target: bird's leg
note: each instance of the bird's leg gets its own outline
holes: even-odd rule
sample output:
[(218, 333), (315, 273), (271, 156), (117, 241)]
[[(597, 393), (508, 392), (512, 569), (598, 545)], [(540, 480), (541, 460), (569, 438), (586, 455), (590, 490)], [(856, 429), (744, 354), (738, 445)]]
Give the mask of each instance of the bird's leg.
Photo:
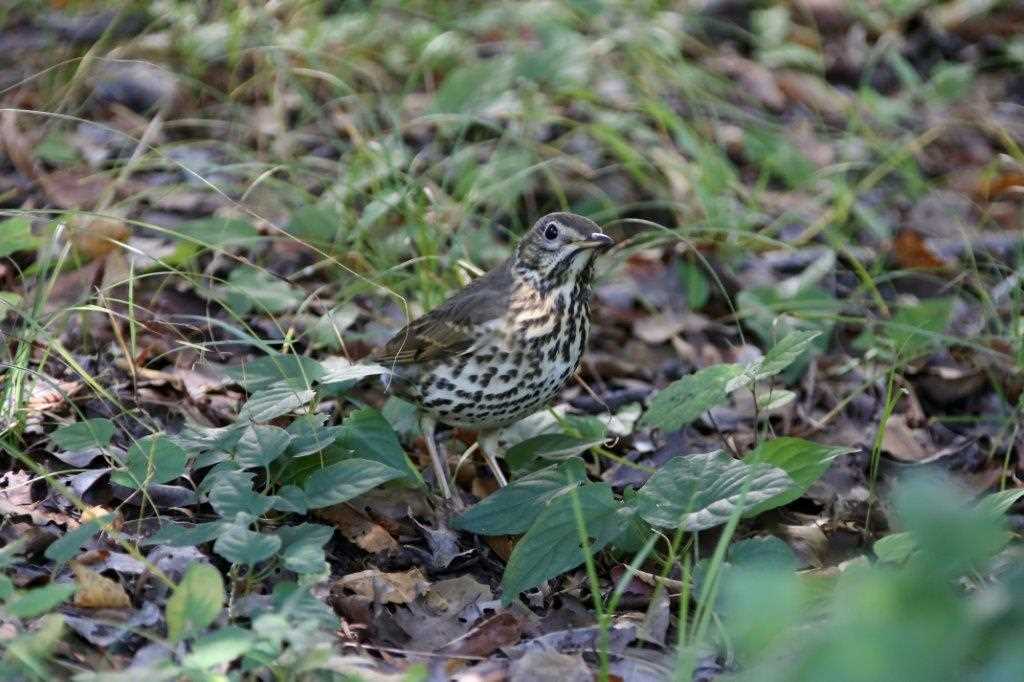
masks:
[(485, 430), (478, 433), (478, 442), (486, 462), (496, 480), (501, 487), (507, 486), (508, 482), (498, 463), (497, 455), (501, 450), (498, 439), (497, 431), (493, 430)]
[(453, 488), (447, 462), (442, 456), (437, 445), (435, 433), (436, 421), (428, 415), (420, 414), (420, 425), (429, 453), (437, 482), (445, 499), (452, 499), (457, 507), (461, 507), (461, 500), (457, 495), (453, 495)]

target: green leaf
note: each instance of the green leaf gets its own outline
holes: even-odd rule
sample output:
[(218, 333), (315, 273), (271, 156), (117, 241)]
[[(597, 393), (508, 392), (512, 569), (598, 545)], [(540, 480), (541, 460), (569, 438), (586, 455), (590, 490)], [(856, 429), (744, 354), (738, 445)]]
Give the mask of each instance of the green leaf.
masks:
[(891, 563), (902, 563), (913, 553), (916, 547), (914, 540), (909, 532), (898, 532), (885, 536), (874, 543), (872, 550), (880, 561)]
[(224, 521), (214, 521), (190, 526), (186, 526), (171, 522), (163, 522), (160, 528), (143, 544), (150, 545), (161, 544), (176, 547), (196, 546), (216, 539), (225, 529), (228, 524)]
[(93, 448), (103, 448), (109, 445), (114, 433), (114, 425), (110, 420), (101, 418), (92, 418), (61, 427), (53, 432), (50, 437), (57, 446), (69, 451), (82, 450)]
[(27, 217), (17, 216), (0, 222), (0, 259), (16, 252), (36, 250), (40, 243), (40, 239), (32, 234), (31, 227), (31, 222)]
[(372, 408), (364, 408), (352, 412), (344, 422), (336, 440), (338, 446), (354, 452), (357, 457), (381, 463), (402, 473), (404, 478), (413, 484), (422, 484), (422, 479), (419, 473), (409, 460), (399, 442), (397, 434), (380, 412)]
[(107, 523), (108, 515), (88, 522), (69, 532), (48, 546), (44, 553), (45, 557), (59, 563), (64, 563), (75, 557), (81, 551), (81, 547), (100, 531), (101, 527)]
[(125, 456), (125, 485), (136, 487), (152, 484), (166, 483), (184, 474), (188, 453), (162, 433), (145, 437), (133, 443), (128, 449)]
[(379, 462), (357, 458), (345, 460), (313, 473), (305, 483), (304, 490), (308, 507), (314, 509), (334, 505), (351, 499), (385, 482), (403, 477), (403, 472)]
[(216, 480), (209, 489), (208, 496), (210, 503), (220, 516), (224, 518), (234, 518), (239, 512), (243, 512), (257, 518), (269, 510), (274, 500), (253, 490), (253, 484), (254, 474), (250, 472), (234, 471), (221, 471), (217, 476)]
[(247, 267), (236, 267), (229, 272), (226, 285), (222, 287), (224, 304), (238, 315), (244, 315), (254, 312), (258, 314), (278, 314), (297, 307), (306, 296), (303, 291), (280, 278), (276, 277), (265, 271)]
[(320, 383), (326, 386), (333, 384), (344, 383), (361, 380), (368, 377), (388, 374), (389, 370), (385, 367), (377, 364), (367, 363), (363, 364), (334, 364), (330, 367), (325, 369), (325, 373), (320, 379)]
[(206, 669), (216, 666), (227, 664), (248, 652), (256, 643), (256, 637), (253, 632), (236, 626), (227, 626), (217, 630), (202, 638), (195, 641), (192, 645), (192, 651), (184, 657), (183, 664), (189, 668)]
[(284, 567), (300, 574), (313, 574), (322, 572), (327, 567), (323, 546), (332, 538), (333, 528), (319, 524), (304, 523), (298, 526), (290, 526), (279, 528), (278, 534), (283, 544), (282, 555)]
[(214, 544), (214, 551), (229, 561), (249, 565), (253, 565), (272, 556), (281, 547), (281, 539), (275, 536), (265, 535), (248, 529), (248, 519), (245, 514), (240, 514), (232, 524), (227, 525)]
[(222, 577), (217, 569), (207, 563), (195, 563), (190, 566), (166, 603), (165, 612), (169, 639), (173, 642), (177, 642), (187, 637), (199, 634), (212, 624), (222, 610), (225, 598), (225, 591)]
[(269, 388), (257, 391), (251, 395), (239, 412), (239, 421), (265, 422), (287, 414), (307, 404), (314, 398), (315, 394), (314, 390), (298, 390), (284, 386)]
[(657, 393), (651, 403), (650, 407), (641, 420), (642, 426), (657, 428), (663, 431), (673, 431), (689, 424), (711, 407), (724, 403), (728, 397), (727, 384), (742, 373), (741, 366), (734, 364), (723, 364), (708, 367), (674, 382)]
[(821, 336), (821, 332), (813, 330), (797, 330), (789, 333), (785, 336), (768, 351), (761, 360), (751, 363), (744, 371), (744, 375), (749, 376), (756, 382), (779, 373), (786, 369), (810, 348), (815, 339)]
[(710, 297), (710, 286), (707, 278), (702, 269), (693, 263), (681, 262), (678, 268), (679, 276), (685, 290), (687, 298), (687, 305), (690, 310), (699, 310), (706, 304)]
[(792, 549), (782, 540), (773, 536), (742, 539), (728, 547), (728, 559), (733, 565), (744, 568), (751, 567), (758, 570), (773, 569), (788, 571), (797, 570), (799, 562)]
[(312, 205), (307, 205), (296, 210), (291, 216), (285, 230), (297, 237), (311, 241), (321, 245), (332, 244), (342, 231), (342, 219), (338, 214), (329, 208)]
[(548, 502), (557, 495), (574, 487), (586, 480), (586, 473), (581, 460), (573, 459), (560, 464), (551, 466), (523, 477), (493, 493), (455, 518), (451, 527), (483, 535), (523, 534), (530, 528), (543, 511)]
[(327, 370), (317, 361), (307, 357), (287, 354), (275, 354), (260, 357), (255, 360), (237, 365), (226, 367), (223, 372), (242, 385), (246, 390), (251, 392), (272, 387), (277, 388), (287, 387), (298, 391), (308, 389), (318, 380), (326, 374)]
[(522, 469), (538, 458), (557, 460), (573, 457), (582, 453), (597, 445), (601, 445), (605, 440), (603, 435), (596, 439), (581, 438), (561, 433), (546, 433), (529, 438), (508, 449), (505, 454), (506, 463), (514, 470)]
[(171, 236), (180, 239), (195, 241), (212, 248), (221, 248), (231, 245), (252, 245), (258, 242), (262, 238), (257, 229), (249, 222), (240, 218), (209, 217), (186, 222), (179, 225), (171, 231)]
[(530, 529), (517, 543), (511, 555), (502, 580), (503, 602), (509, 603), (519, 594), (582, 564), (585, 559), (580, 543), (580, 536), (573, 501), (574, 494), (581, 509), (592, 552), (597, 552), (614, 539), (627, 524), (629, 511), (615, 500), (610, 485), (603, 483), (589, 483), (558, 496), (547, 505)]
[(1000, 516), (1004, 514), (1018, 501), (1024, 496), (1024, 488), (1017, 488), (1004, 490), (988, 495), (983, 498), (978, 502), (977, 507), (982, 512), (991, 514), (995, 516)]
[(47, 586), (31, 589), (19, 594), (4, 605), (4, 610), (13, 617), (20, 618), (33, 618), (48, 612), (58, 606), (69, 598), (75, 593), (77, 586), (73, 583), (52, 583)]
[(308, 504), (304, 493), (301, 489), (294, 485), (289, 484), (281, 487), (278, 491), (277, 495), (272, 496), (273, 504), (272, 508), (283, 511), (300, 514), (305, 514), (308, 510)]
[[(905, 359), (912, 359), (944, 342), (939, 336), (947, 327), (952, 311), (952, 298), (937, 298), (921, 301), (918, 305), (900, 307), (884, 328), (884, 337), (895, 352)], [(863, 344), (862, 338), (858, 337), (858, 346)]]
[(707, 529), (726, 522), (736, 509), (745, 490), (744, 509), (750, 510), (760, 503), (789, 490), (794, 482), (782, 469), (763, 464), (752, 465), (733, 459), (721, 450), (707, 453), (674, 458), (660, 468), (637, 493), (637, 513), (652, 525), (670, 528), (682, 527), (691, 531)]
[(286, 430), (273, 426), (253, 424), (248, 424), (235, 448), (235, 461), (243, 468), (265, 467), (275, 460), (284, 453), (293, 438)]
[(319, 452), (323, 450), (334, 443), (342, 431), (343, 426), (323, 426), (326, 415), (320, 414), (306, 414), (298, 417), (285, 429), (292, 437), (288, 452), (290, 458), (302, 457)]
[(851, 448), (823, 445), (797, 438), (782, 437), (761, 443), (756, 449), (745, 456), (743, 461), (750, 465), (763, 464), (779, 468), (789, 476), (793, 483), (789, 489), (748, 509), (746, 515), (753, 516), (773, 508), (787, 504), (800, 497), (814, 481), (821, 477), (836, 457), (855, 451)]

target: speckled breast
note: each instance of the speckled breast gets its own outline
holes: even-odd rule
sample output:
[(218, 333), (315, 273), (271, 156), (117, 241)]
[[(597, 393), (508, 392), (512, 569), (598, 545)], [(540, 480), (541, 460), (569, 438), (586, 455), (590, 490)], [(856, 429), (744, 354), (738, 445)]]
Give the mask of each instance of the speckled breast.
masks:
[(578, 366), (585, 348), (589, 329), (587, 304), (589, 291), (580, 285), (572, 283), (542, 295), (529, 286), (518, 287), (513, 294), (508, 313), (504, 318), (489, 323), (479, 342), (464, 353), (428, 368), (420, 376), (416, 387), (421, 408), (443, 423), (475, 429), (501, 427), (512, 423), (546, 406), (556, 395)]

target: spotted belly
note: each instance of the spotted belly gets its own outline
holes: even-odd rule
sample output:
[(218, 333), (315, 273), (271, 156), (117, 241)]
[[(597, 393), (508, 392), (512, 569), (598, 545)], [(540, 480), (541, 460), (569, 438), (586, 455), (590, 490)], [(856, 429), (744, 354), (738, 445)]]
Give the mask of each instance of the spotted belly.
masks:
[(486, 342), (455, 358), (438, 364), (422, 373), (416, 387), (417, 401), (422, 409), (442, 423), (474, 429), (497, 428), (511, 424), (547, 406), (577, 369), (585, 347), (589, 325), (584, 314), (576, 319), (566, 318), (558, 325), (527, 327), (517, 327), (518, 333), (507, 335), (495, 334)]

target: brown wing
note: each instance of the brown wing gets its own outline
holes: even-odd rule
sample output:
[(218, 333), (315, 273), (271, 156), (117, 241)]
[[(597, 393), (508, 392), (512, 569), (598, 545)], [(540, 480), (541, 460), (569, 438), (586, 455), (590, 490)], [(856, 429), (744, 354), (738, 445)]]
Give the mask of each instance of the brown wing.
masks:
[(478, 338), (474, 330), (479, 325), (502, 316), (507, 308), (513, 281), (509, 260), (505, 263), (475, 280), (433, 310), (412, 322), (372, 354), (372, 360), (382, 364), (406, 364), (426, 361), (459, 355), (469, 349)]

